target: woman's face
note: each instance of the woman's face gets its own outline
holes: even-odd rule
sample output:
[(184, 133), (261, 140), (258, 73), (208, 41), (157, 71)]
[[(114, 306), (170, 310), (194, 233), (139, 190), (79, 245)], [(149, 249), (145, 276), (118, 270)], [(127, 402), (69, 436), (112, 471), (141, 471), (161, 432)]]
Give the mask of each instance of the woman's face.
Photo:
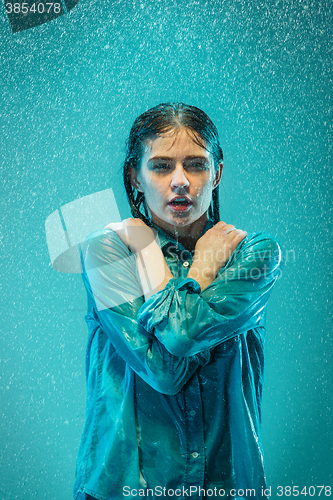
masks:
[(152, 222), (165, 229), (170, 229), (188, 226), (199, 220), (207, 220), (207, 212), (211, 201), (212, 191), (219, 183), (222, 170), (222, 163), (215, 171), (211, 154), (192, 140), (191, 136), (186, 129), (182, 128), (160, 136), (153, 140), (149, 140), (144, 143), (144, 152), (139, 171), (131, 170), (131, 177), (132, 185), (145, 195), (145, 199), (151, 215)]

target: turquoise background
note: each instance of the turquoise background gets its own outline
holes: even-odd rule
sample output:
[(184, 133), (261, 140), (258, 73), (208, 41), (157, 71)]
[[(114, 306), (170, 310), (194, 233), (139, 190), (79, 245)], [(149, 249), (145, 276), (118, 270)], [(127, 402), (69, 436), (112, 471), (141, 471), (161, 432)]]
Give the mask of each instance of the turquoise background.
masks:
[(332, 82), (330, 44), (332, 33), (332, 2), (321, 0), (258, 0), (249, 2), (237, 0), (155, 0), (81, 1), (70, 13), (44, 25), (13, 35), (2, 4), (0, 8), (1, 53), (0, 138), (3, 195), (1, 202), (3, 233), (1, 252), (3, 283), (1, 295), (2, 319), (0, 383), (1, 395), (0, 500), (70, 500), (76, 456), (84, 420), (85, 404), (84, 360), (87, 330), (84, 321), (86, 299), (80, 276), (56, 273), (50, 265), (44, 227), (45, 219), (62, 205), (112, 186), (122, 218), (129, 215), (120, 173), (125, 141), (135, 116), (162, 101), (180, 100), (203, 108), (218, 126), (226, 159), (221, 190), (222, 219), (248, 231), (266, 230), (277, 236), (286, 251), (286, 266), (270, 300), (267, 319), (266, 370), (263, 410), (263, 435), (268, 481), (275, 499), (278, 486), (333, 485), (332, 364), (332, 177), (330, 159), (332, 144), (329, 135), (332, 104)]

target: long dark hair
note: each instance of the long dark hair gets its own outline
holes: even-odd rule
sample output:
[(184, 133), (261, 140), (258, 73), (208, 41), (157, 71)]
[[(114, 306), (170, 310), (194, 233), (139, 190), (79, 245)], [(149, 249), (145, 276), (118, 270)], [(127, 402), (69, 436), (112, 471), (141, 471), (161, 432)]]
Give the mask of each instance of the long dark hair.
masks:
[[(146, 206), (144, 202), (144, 193), (138, 192), (133, 188), (130, 179), (129, 167), (139, 170), (142, 158), (143, 150), (142, 144), (145, 140), (155, 138), (172, 130), (182, 127), (190, 131), (195, 142), (201, 147), (209, 151), (213, 158), (215, 168), (223, 159), (223, 154), (219, 140), (218, 132), (214, 124), (205, 112), (196, 107), (177, 102), (175, 103), (162, 103), (150, 109), (136, 118), (132, 127), (126, 143), (127, 147), (126, 155), (123, 166), (123, 180), (133, 217), (142, 219), (148, 225), (150, 225)], [(209, 208), (208, 216), (216, 223), (220, 221), (218, 188), (215, 188), (212, 193), (212, 202)], [(143, 206), (144, 214), (139, 210)]]

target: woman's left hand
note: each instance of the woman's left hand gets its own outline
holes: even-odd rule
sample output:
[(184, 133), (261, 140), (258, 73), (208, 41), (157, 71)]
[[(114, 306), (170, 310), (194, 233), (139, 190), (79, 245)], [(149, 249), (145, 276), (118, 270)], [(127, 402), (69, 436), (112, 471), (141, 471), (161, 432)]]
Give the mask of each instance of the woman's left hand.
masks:
[(190, 269), (187, 277), (195, 279), (200, 285), (202, 290), (212, 283), (220, 269), (225, 265), (230, 257), (237, 247), (247, 236), (247, 232), (235, 228), (233, 225), (220, 221), (210, 229), (197, 241), (192, 265)]
[(152, 229), (145, 224), (141, 219), (137, 218), (129, 218), (124, 220), (120, 223), (111, 223), (106, 226), (105, 229), (110, 229), (117, 233), (118, 236), (125, 245), (133, 252), (139, 252), (150, 245), (155, 239), (155, 235)]

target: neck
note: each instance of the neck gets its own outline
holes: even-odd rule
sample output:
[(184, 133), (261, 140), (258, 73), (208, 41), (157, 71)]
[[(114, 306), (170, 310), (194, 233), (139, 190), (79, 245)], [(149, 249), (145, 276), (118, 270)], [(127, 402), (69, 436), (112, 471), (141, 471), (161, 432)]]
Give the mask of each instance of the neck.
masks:
[[(190, 251), (194, 249), (197, 242), (199, 238), (200, 238), (208, 220), (207, 211), (205, 214), (191, 224), (184, 226), (175, 226), (164, 222), (156, 217), (152, 218), (152, 221), (163, 230), (167, 234), (174, 239), (183, 245), (186, 249)], [(156, 218), (158, 220), (153, 220)]]

